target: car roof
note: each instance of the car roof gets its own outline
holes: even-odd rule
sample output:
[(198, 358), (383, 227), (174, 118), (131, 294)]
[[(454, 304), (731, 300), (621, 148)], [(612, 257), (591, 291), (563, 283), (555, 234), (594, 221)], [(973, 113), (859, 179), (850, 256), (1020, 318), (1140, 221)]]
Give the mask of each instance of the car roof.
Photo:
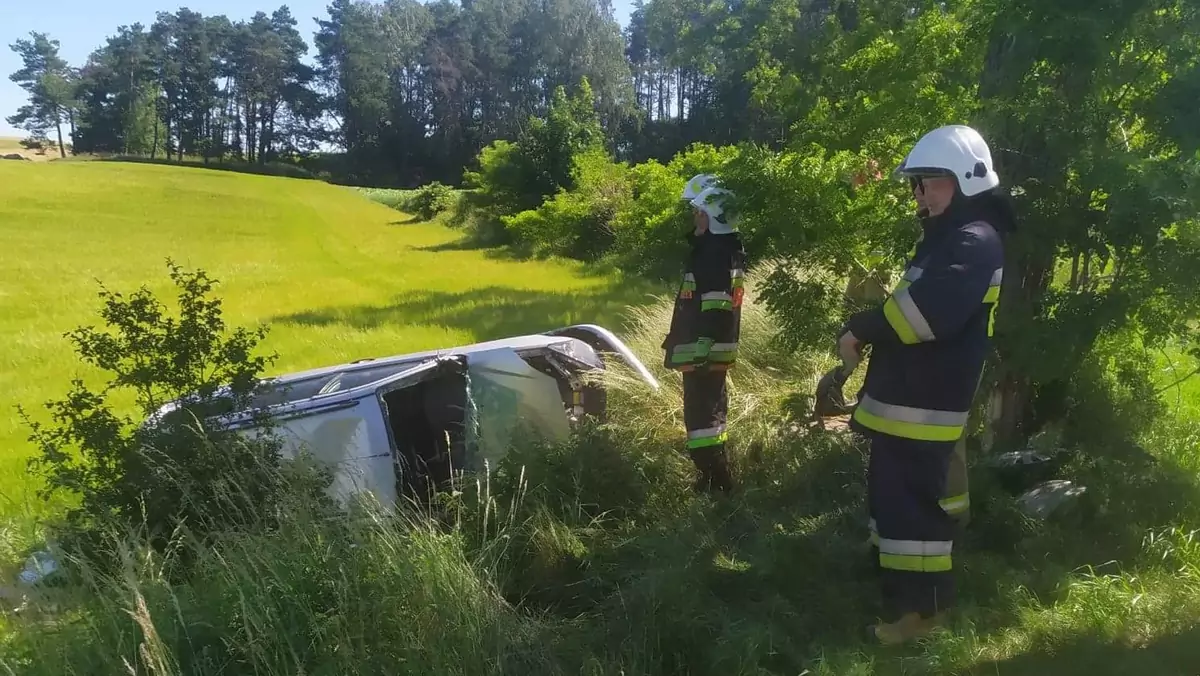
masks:
[(460, 346), (362, 360), (264, 378), (261, 389), (251, 397), (249, 409), (272, 408), (283, 405), (304, 407), (328, 405), (342, 400), (366, 386), (403, 373), (433, 359), (458, 356), (478, 355), (501, 350), (510, 350), (520, 355), (571, 342), (582, 342), (572, 337), (534, 334), (507, 338)]
[(328, 374), (343, 373), (408, 363), (414, 364), (432, 358), (440, 356), (466, 355), (500, 349), (510, 349), (518, 352), (542, 349), (555, 345), (576, 340), (568, 336), (555, 336), (539, 334), (531, 334), (447, 348), (440, 348), (421, 352), (407, 353), (378, 358), (371, 358), (335, 365), (290, 373), (270, 378), (273, 383), (284, 384)]

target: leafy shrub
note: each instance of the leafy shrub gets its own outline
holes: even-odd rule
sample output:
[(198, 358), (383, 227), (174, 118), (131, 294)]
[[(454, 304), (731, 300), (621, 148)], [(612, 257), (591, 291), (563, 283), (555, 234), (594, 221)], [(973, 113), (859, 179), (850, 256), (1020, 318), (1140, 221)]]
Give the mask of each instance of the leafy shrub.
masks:
[(20, 141), (20, 145), (27, 150), (43, 150), (52, 143), (43, 135), (39, 134), (35, 134), (25, 138)]
[(562, 255), (584, 260), (594, 260), (608, 251), (613, 240), (613, 219), (620, 210), (627, 207), (631, 197), (628, 166), (614, 163), (603, 150), (593, 149), (574, 158), (573, 190), (563, 190), (534, 210), (528, 210), (502, 220), (515, 239), (539, 255)]
[[(81, 360), (110, 374), (106, 385), (95, 390), (76, 378), (64, 399), (46, 403), (54, 422), (49, 426), (31, 420), (22, 408), (21, 414), (32, 431), (30, 439), (42, 453), (29, 462), (46, 479), (45, 498), (64, 491), (79, 497), (79, 505), (67, 513), (62, 540), (84, 545), (111, 527), (138, 529), (160, 549), (181, 526), (200, 539), (210, 532), (268, 522), (286, 505), (294, 480), (306, 481), (313, 490), (303, 501), (320, 501), (327, 477), (291, 475), (280, 464), (281, 445), (266, 420), (259, 421), (263, 433), (253, 440), (215, 426), (210, 417), (246, 407), (261, 383), (260, 373), (275, 357), (254, 354), (266, 330), (237, 329), (227, 333), (220, 300), (209, 296), (216, 282), (202, 271), (186, 272), (169, 260), (170, 276), (178, 291), (178, 317), (168, 315), (167, 308), (144, 287), (129, 295), (101, 288), (101, 316), (109, 331), (84, 326), (67, 334)], [(141, 420), (119, 413), (113, 400), (132, 399)]]
[(624, 270), (651, 277), (670, 278), (677, 276), (687, 246), (683, 234), (693, 226), (690, 211), (680, 197), (686, 179), (656, 161), (651, 161), (633, 167), (630, 172), (632, 200), (614, 218), (614, 254)]
[[(1064, 439), (1065, 443), (1096, 451), (1112, 444), (1135, 440), (1147, 432), (1167, 411), (1154, 385), (1155, 364), (1152, 356), (1142, 349), (1137, 337), (1126, 332), (1100, 337), (1079, 368), (1071, 375)], [(1039, 402), (1042, 416), (1055, 410), (1054, 402)]]
[(520, 148), (515, 144), (505, 140), (497, 140), (482, 149), (477, 159), (479, 171), (464, 171), (464, 184), (469, 190), (467, 197), (469, 205), (484, 219), (500, 225), (500, 218), (536, 206), (537, 202), (529, 203), (525, 196), (523, 167), (519, 154)]
[[(470, 205), (479, 211), (484, 220), (501, 227), (501, 218), (534, 209), (563, 189), (571, 189), (576, 156), (603, 147), (604, 137), (595, 108), (592, 90), (584, 77), (576, 94), (568, 98), (564, 87), (556, 87), (546, 118), (532, 118), (516, 142), (498, 140), (483, 149), (477, 159), (478, 171), (464, 171), (464, 185), (471, 190)], [(488, 239), (501, 233), (488, 232)]]
[(456, 199), (453, 189), (436, 181), (417, 190), (408, 203), (407, 207), (423, 220), (431, 220), (439, 214), (449, 210), (454, 207)]
[(764, 280), (763, 301), (786, 328), (785, 333), (796, 346), (814, 346), (828, 342), (848, 309), (842, 301), (847, 278), (868, 273), (890, 287), (887, 275), (901, 264), (918, 233), (916, 222), (896, 195), (897, 182), (877, 181), (856, 185), (854, 179), (868, 163), (868, 158), (847, 151), (830, 152), (816, 145), (799, 152), (780, 153), (748, 145), (726, 164), (721, 182), (735, 193), (733, 204), (740, 214), (740, 225), (751, 261), (772, 259), (777, 263), (772, 274)]
[(603, 147), (605, 137), (595, 107), (593, 91), (586, 77), (581, 80), (577, 93), (569, 97), (563, 87), (556, 87), (545, 119), (535, 118), (530, 120), (528, 129), (518, 141), (524, 166), (526, 194), (539, 200), (548, 198), (564, 188), (572, 189), (575, 172), (575, 157)]
[(706, 173), (720, 175), (724, 172), (725, 167), (739, 155), (740, 149), (736, 146), (729, 145), (719, 147), (704, 143), (694, 143), (678, 154), (667, 165), (672, 172), (686, 180), (698, 174)]

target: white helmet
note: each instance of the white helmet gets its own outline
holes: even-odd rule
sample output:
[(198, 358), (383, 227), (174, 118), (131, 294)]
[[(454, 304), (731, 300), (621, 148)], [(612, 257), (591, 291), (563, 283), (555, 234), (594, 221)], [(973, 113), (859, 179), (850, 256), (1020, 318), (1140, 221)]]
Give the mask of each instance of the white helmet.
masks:
[(730, 234), (736, 230), (736, 218), (726, 214), (723, 204), (725, 195), (731, 194), (730, 192), (717, 187), (708, 187), (690, 200), (691, 205), (707, 214), (709, 218), (708, 231), (713, 234)]
[(685, 186), (682, 194), (681, 199), (686, 200), (693, 200), (706, 189), (716, 184), (717, 178), (710, 174), (698, 174), (690, 179)]
[(990, 149), (980, 134), (972, 128), (964, 125), (948, 125), (930, 131), (918, 141), (895, 172), (899, 175), (910, 176), (948, 174), (954, 176), (963, 195), (969, 197), (983, 193), (999, 185), (1000, 179), (995, 171)]

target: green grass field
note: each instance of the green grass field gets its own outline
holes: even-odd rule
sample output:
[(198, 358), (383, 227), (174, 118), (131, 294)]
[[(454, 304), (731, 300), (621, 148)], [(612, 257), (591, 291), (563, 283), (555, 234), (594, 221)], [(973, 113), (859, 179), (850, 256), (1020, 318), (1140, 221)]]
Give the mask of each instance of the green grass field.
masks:
[(104, 162), (52, 163), (0, 162), (0, 375), (0, 518), (40, 513), (24, 463), (31, 450), (15, 407), (20, 403), (40, 417), (44, 400), (60, 396), (80, 369), (64, 332), (96, 321), (98, 281), (114, 291), (132, 291), (145, 282), (158, 293), (171, 291), (165, 261), (170, 256), (187, 268), (201, 267), (220, 280), (228, 320), (235, 325), (269, 324), (271, 332), (263, 348), (279, 352), (277, 372), (541, 330), (573, 322), (615, 323), (627, 302), (641, 300), (637, 289), (570, 263), (518, 263), (486, 251), (459, 249), (455, 232), (436, 224), (407, 224), (408, 218), (346, 189), (316, 181), (271, 178), (202, 169)]

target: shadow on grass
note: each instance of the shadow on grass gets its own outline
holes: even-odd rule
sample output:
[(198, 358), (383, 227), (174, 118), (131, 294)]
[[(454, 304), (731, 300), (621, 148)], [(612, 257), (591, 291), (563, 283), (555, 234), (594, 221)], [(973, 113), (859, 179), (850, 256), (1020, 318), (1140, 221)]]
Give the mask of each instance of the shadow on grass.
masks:
[(390, 304), (333, 307), (272, 318), (273, 322), (312, 327), (344, 325), (363, 330), (373, 329), (389, 325), (422, 324), (448, 327), (472, 332), (478, 340), (488, 340), (543, 331), (577, 323), (596, 323), (617, 331), (622, 326), (626, 309), (631, 305), (646, 301), (639, 289), (620, 285), (611, 285), (596, 290), (571, 293), (523, 290), (497, 286), (456, 293), (417, 290), (395, 297)]
[[(468, 232), (455, 239), (443, 243), (412, 247), (412, 250), (431, 253), (468, 251), (476, 252), (491, 260), (528, 263), (535, 262), (545, 262), (553, 259), (534, 255), (516, 245), (496, 243)], [(586, 278), (623, 277), (622, 285), (635, 290), (639, 293), (670, 294), (674, 292), (675, 278), (668, 281), (655, 280), (639, 276), (622, 274), (619, 263), (607, 260), (595, 261), (582, 261), (574, 259), (558, 258), (559, 261), (567, 261), (573, 265), (575, 273)], [(446, 223), (436, 219), (424, 222), (446, 225)], [(405, 225), (411, 222), (395, 221), (391, 225)], [(643, 298), (638, 300), (639, 304), (647, 300)], [(682, 266), (682, 258), (678, 263)]]
[[(500, 259), (515, 259), (515, 255), (507, 251), (502, 247), (489, 244), (467, 236), (463, 236), (454, 240), (438, 244), (414, 247), (415, 250), (426, 252), (467, 251), (483, 251), (489, 258)], [(397, 222), (394, 224), (402, 224)]]
[(992, 676), (1048, 674), (1067, 676), (1094, 676), (1102, 674), (1124, 675), (1143, 674), (1158, 676), (1193, 676), (1200, 673), (1200, 627), (1194, 627), (1174, 635), (1157, 638), (1142, 645), (1115, 643), (1102, 637), (1087, 635), (1074, 637), (1070, 640), (1003, 660), (978, 664), (967, 673)]

